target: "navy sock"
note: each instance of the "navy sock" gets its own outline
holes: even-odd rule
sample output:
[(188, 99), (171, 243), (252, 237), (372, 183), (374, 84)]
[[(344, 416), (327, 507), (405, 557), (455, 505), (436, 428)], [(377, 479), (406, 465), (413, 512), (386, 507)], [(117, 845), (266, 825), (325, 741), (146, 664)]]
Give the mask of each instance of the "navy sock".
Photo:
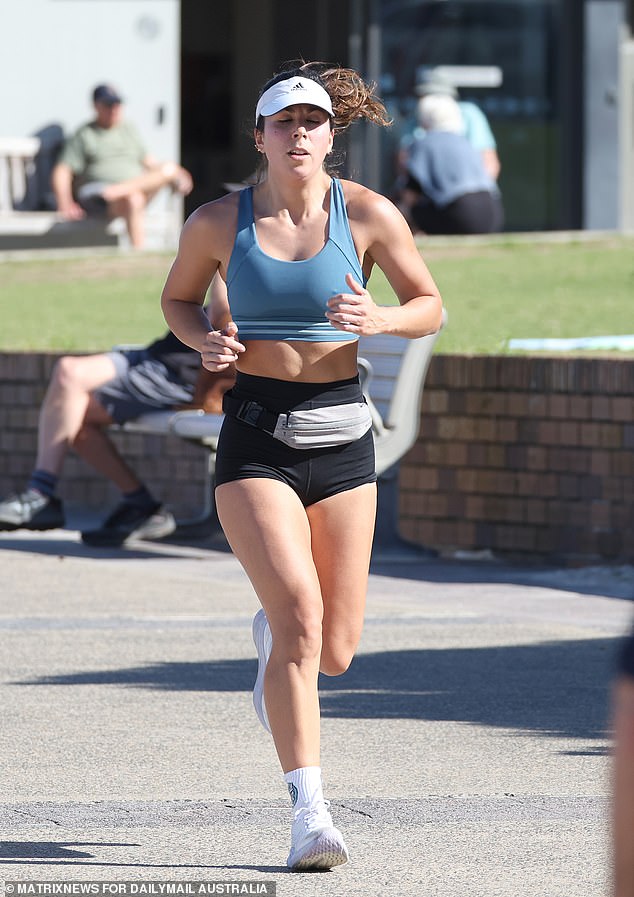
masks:
[(129, 493), (124, 493), (123, 498), (125, 502), (138, 508), (150, 510), (156, 507), (158, 503), (144, 485)]
[(45, 470), (35, 469), (32, 473), (28, 484), (28, 488), (34, 489), (47, 496), (52, 497), (55, 495), (58, 480), (58, 476)]

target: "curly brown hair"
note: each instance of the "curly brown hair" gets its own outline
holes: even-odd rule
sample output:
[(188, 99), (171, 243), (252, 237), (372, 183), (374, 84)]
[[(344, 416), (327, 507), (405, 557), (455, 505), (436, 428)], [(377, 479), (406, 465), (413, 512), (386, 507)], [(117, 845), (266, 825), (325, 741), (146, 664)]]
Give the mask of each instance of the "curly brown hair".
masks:
[[(338, 65), (318, 61), (306, 62), (302, 58), (283, 63), (282, 69), (264, 85), (260, 92), (260, 96), (274, 84), (292, 77), (300, 76), (314, 80), (326, 90), (331, 99), (334, 114), (331, 125), (335, 132), (341, 133), (355, 121), (365, 119), (381, 126), (389, 126), (391, 122), (383, 103), (375, 94), (376, 86), (374, 82), (366, 83), (355, 70)], [(256, 123), (256, 128), (262, 131), (263, 121), (261, 116)]]

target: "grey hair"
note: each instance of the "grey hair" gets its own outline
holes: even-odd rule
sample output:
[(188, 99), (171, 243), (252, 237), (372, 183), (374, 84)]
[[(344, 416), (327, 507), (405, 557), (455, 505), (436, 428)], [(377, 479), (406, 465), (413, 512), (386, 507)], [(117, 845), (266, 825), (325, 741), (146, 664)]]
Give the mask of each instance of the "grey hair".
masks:
[(420, 124), (425, 130), (447, 131), (460, 134), (464, 133), (464, 125), (461, 111), (459, 105), (452, 97), (445, 95), (430, 94), (422, 97), (417, 103), (417, 117)]

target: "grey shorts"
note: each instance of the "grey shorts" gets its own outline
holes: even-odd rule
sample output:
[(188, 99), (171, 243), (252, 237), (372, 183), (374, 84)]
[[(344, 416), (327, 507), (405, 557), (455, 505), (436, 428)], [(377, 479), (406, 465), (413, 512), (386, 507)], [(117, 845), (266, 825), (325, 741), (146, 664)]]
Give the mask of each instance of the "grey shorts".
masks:
[(146, 349), (135, 349), (106, 353), (116, 368), (116, 376), (102, 387), (94, 391), (93, 395), (116, 423), (122, 424), (147, 412), (161, 410), (168, 410), (176, 406), (191, 403), (194, 391), (194, 385), (182, 382), (178, 375), (158, 359), (150, 355)]

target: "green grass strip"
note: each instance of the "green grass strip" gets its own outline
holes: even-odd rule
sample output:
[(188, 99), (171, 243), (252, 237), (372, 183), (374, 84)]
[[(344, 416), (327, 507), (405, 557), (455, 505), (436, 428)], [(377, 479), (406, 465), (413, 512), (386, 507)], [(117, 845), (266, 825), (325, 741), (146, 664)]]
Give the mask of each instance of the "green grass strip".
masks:
[[(599, 239), (532, 241), (524, 235), (521, 240), (501, 237), (490, 242), (463, 240), (420, 240), (420, 249), (442, 293), (449, 316), (449, 325), (438, 340), (438, 351), (446, 353), (491, 354), (506, 352), (509, 338), (567, 338), (634, 333), (634, 239), (616, 236)], [(48, 259), (33, 257), (0, 263), (0, 350), (95, 352), (123, 343), (145, 343), (166, 329), (158, 301), (172, 256), (148, 253)], [(368, 286), (378, 304), (391, 304), (396, 300), (382, 273), (376, 270)]]

